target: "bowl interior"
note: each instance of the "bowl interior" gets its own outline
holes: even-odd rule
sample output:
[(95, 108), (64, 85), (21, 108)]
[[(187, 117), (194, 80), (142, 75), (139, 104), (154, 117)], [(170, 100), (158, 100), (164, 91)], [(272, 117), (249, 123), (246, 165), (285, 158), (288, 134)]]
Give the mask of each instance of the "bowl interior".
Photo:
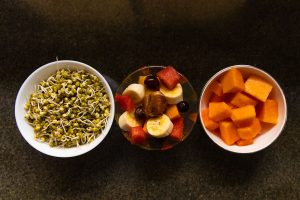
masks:
[[(27, 142), (33, 147), (41, 152), (51, 156), (60, 157), (71, 157), (75, 156), (80, 155), (89, 151), (95, 147), (104, 139), (108, 132), (112, 124), (114, 116), (114, 104), (113, 95), (111, 90), (108, 84), (102, 75), (97, 71), (91, 67), (83, 63), (75, 61), (61, 60), (63, 61), (58, 61), (47, 64), (39, 68), (30, 75), (25, 81), (21, 87), (18, 93), (15, 105), (15, 114), (17, 125), (22, 135)], [(105, 88), (109, 97), (111, 104), (111, 112), (106, 126), (103, 132), (92, 142), (88, 144), (82, 145), (78, 147), (66, 148), (51, 147), (46, 143), (39, 142), (35, 140), (33, 128), (29, 125), (24, 117), (26, 113), (24, 106), (28, 99), (31, 93), (35, 91), (35, 86), (39, 84), (43, 80), (47, 79), (51, 75), (55, 73), (57, 70), (65, 68), (72, 70), (84, 70), (99, 77)]]
[[(271, 144), (280, 134), (284, 127), (286, 121), (287, 115), (287, 109), (285, 97), (283, 92), (278, 83), (269, 74), (258, 68), (246, 65), (237, 65), (232, 66), (239, 69), (243, 75), (245, 81), (250, 75), (255, 75), (259, 76), (267, 81), (272, 84), (273, 88), (268, 98), (274, 99), (278, 101), (278, 105), (279, 117), (277, 125), (270, 125), (264, 124), (262, 134), (256, 137), (252, 145), (244, 146), (240, 146), (234, 145), (230, 146), (225, 144), (220, 137), (217, 136), (213, 133), (208, 130), (204, 127), (202, 119), (200, 117), (202, 125), (205, 131), (210, 138), (217, 144), (221, 147), (227, 150), (238, 153), (250, 153), (258, 151), (263, 149)], [(208, 107), (209, 99), (212, 93), (211, 90), (212, 82), (219, 80), (221, 76), (223, 76), (225, 72), (229, 70), (231, 66), (220, 71), (211, 78), (206, 84), (203, 89), (201, 96), (199, 108), (199, 112), (204, 109)]]
[[(180, 73), (181, 79), (180, 85), (181, 83), (183, 90), (183, 99), (188, 102), (190, 107), (188, 112), (180, 114), (184, 119), (184, 132), (183, 141), (187, 138), (191, 131), (197, 119), (198, 112), (198, 108), (197, 95), (195, 91), (190, 83), (186, 77), (181, 74)], [(115, 94), (122, 94), (127, 86), (133, 83), (137, 83), (139, 76), (143, 76), (151, 74), (155, 74), (165, 68), (162, 66), (146, 66), (148, 67), (143, 67), (135, 71), (125, 78), (117, 90)], [(171, 148), (179, 142), (171, 141), (168, 137), (159, 139), (150, 137), (149, 142), (145, 145), (139, 145), (143, 148), (149, 150), (163, 150)], [(116, 111), (115, 118), (117, 122), (120, 116), (124, 111), (120, 107), (118, 103), (116, 103)], [(122, 131), (123, 135), (130, 141), (130, 137), (128, 132)]]

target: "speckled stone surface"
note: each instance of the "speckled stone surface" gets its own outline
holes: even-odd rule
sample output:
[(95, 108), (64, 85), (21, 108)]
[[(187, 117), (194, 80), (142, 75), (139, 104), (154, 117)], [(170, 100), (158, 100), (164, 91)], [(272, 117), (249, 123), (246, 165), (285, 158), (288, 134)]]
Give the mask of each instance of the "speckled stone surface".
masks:
[[(2, 0), (0, 4), (0, 133), (0, 199), (300, 199), (300, 87), (299, 83), (300, 71), (299, 67), (300, 59), (300, 7), (298, 1), (263, 1), (237, 0), (219, 1), (215, 0), (185, 1), (148, 1), (128, 0), (106, 1), (86, 0), (64, 1), (26, 0), (14, 1)], [(14, 103), (18, 90), (25, 79), (38, 67), (54, 60), (58, 59), (71, 59), (85, 62), (118, 82), (133, 70), (142, 65), (174, 65), (190, 79), (199, 95), (206, 82), (214, 73), (223, 68), (235, 64), (251, 64), (266, 70), (278, 80), (286, 95), (288, 106), (288, 118), (286, 127), (276, 142), (266, 149), (255, 154), (241, 155), (226, 152), (214, 144), (206, 135), (198, 122), (188, 139), (171, 150), (163, 152), (149, 152), (130, 145), (123, 137), (115, 123), (103, 143), (87, 154), (75, 158), (61, 159), (47, 156), (40, 153), (29, 146), (19, 133), (14, 119)]]

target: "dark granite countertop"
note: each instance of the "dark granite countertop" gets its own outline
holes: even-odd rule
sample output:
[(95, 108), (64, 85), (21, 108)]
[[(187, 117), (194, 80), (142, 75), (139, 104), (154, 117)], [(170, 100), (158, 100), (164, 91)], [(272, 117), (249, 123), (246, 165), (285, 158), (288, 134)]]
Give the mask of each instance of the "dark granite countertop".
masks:
[[(159, 1), (118, 0), (108, 1), (85, 0), (63, 1), (29, 0), (16, 1), (2, 0), (0, 4), (0, 119), (0, 199), (300, 199), (300, 115), (300, 89), (299, 85), (300, 41), (300, 11), (299, 1), (283, 1), (265, 0), (259, 1), (241, 0)], [(143, 65), (174, 65), (190, 79), (199, 95), (208, 78), (221, 69), (234, 64), (248, 64), (260, 67), (268, 72), (278, 80), (286, 95), (288, 107), (288, 119), (286, 127), (278, 139), (270, 146), (264, 150), (253, 154), (244, 155), (234, 154), (221, 149), (210, 140), (198, 122), (188, 139), (171, 150), (160, 152), (150, 152), (131, 146), (123, 137), (115, 123), (109, 134), (102, 143), (91, 152), (75, 158), (63, 159), (43, 155), (28, 145), (18, 131), (14, 116), (14, 103), (18, 90), (25, 79), (38, 67), (52, 61), (57, 58), (81, 61), (90, 65), (119, 82), (130, 72)]]

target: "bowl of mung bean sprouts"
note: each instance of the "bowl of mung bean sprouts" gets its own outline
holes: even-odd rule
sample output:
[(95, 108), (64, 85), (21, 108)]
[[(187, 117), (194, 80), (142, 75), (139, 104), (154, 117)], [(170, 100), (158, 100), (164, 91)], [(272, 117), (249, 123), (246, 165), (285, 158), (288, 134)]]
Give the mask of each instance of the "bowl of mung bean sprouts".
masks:
[(45, 154), (56, 157), (74, 157), (85, 153), (91, 150), (101, 143), (108, 133), (113, 123), (115, 108), (113, 96), (110, 86), (102, 75), (98, 71), (86, 64), (80, 62), (68, 60), (61, 60), (44, 65), (33, 72), (25, 81), (19, 90), (15, 104), (15, 116), (17, 124), (21, 134), (30, 145), (39, 151)]

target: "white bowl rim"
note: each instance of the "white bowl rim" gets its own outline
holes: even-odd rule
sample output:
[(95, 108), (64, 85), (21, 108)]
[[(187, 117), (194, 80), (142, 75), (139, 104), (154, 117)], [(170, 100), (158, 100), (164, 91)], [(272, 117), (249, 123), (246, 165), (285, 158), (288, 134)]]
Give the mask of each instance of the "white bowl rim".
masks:
[[(27, 142), (32, 147), (40, 152), (50, 156), (64, 158), (69, 157), (73, 157), (81, 155), (90, 151), (100, 144), (104, 139), (107, 135), (110, 130), (113, 123), (115, 111), (115, 107), (114, 98), (111, 88), (106, 80), (102, 74), (92, 67), (84, 63), (78, 61), (70, 60), (60, 60), (45, 64), (38, 68), (33, 72), (29, 75), (23, 83), (18, 92), (17, 97), (15, 103), (15, 117), (17, 126), (22, 136)], [(18, 104), (21, 100), (21, 94), (25, 87), (35, 75), (36, 73), (41, 71), (50, 66), (56, 64), (64, 63), (80, 65), (88, 69), (92, 72), (99, 77), (105, 88), (110, 100), (111, 105), (110, 110), (110, 115), (107, 122), (105, 129), (103, 131), (95, 140), (88, 144), (89, 146), (86, 148), (78, 150), (75, 152), (71, 149), (76, 149), (82, 146), (69, 148), (64, 149), (67, 150), (62, 154), (55, 153), (55, 151), (52, 151), (52, 148), (55, 149), (55, 147), (51, 147), (49, 146), (48, 150), (38, 148), (35, 144), (37, 141), (32, 140), (25, 136), (26, 133), (23, 131), (17, 116), (18, 114), (17, 110), (18, 108)], [(101, 137), (99, 136), (104, 135)]]
[[(260, 68), (245, 64), (239, 64), (237, 65), (232, 65), (221, 70), (216, 73), (207, 81), (202, 90), (199, 102), (199, 118), (202, 126), (205, 132), (213, 142), (223, 149), (234, 153), (247, 154), (254, 153), (262, 150), (269, 146), (277, 139), (284, 129), (286, 125), (287, 117), (287, 112), (288, 114), (286, 99), (283, 90), (275, 79), (268, 73)], [(201, 112), (202, 108), (201, 103), (203, 99), (204, 94), (207, 88), (214, 79), (223, 73), (234, 67), (239, 68), (244, 68), (253, 69), (261, 72), (271, 79), (273, 82), (278, 88), (280, 93), (283, 98), (283, 103), (285, 111), (284, 121), (281, 126), (279, 130), (279, 134), (271, 140), (268, 142), (261, 148), (256, 149), (252, 151), (246, 151), (242, 152), (228, 148), (231, 146), (226, 145), (222, 146), (215, 142), (208, 130), (205, 127), (202, 119)]]

